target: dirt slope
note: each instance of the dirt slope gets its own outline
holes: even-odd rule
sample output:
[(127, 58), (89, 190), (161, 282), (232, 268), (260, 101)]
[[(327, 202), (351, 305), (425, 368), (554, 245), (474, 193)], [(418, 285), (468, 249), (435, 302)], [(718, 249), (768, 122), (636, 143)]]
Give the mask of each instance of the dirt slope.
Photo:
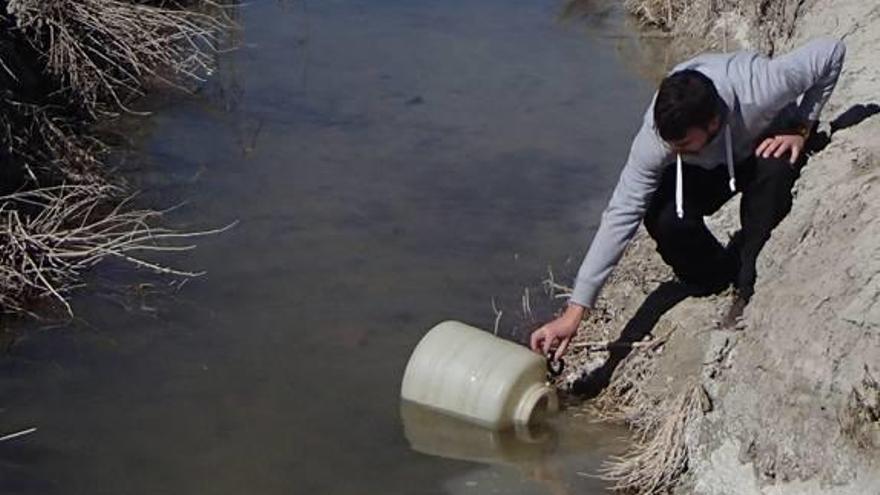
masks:
[[(845, 68), (830, 104), (824, 110), (821, 129), (831, 140), (813, 156), (797, 184), (794, 209), (776, 230), (761, 255), (755, 297), (745, 313), (741, 331), (720, 331), (715, 324), (729, 300), (729, 295), (687, 299), (662, 313), (679, 298), (659, 282), (670, 276), (643, 231), (632, 244), (581, 337), (581, 341), (605, 340), (623, 330), (625, 341), (647, 339), (654, 344), (610, 352), (613, 362), (624, 358), (619, 366), (595, 367), (608, 359), (608, 353), (581, 351), (573, 358), (577, 365), (563, 379), (588, 391), (614, 368), (610, 387), (592, 404), (609, 414), (627, 419), (646, 436), (628, 463), (618, 464), (612, 475), (625, 485), (663, 489), (656, 472), (677, 476), (681, 493), (720, 494), (880, 494), (880, 310), (880, 114), (880, 74), (876, 49), (880, 44), (880, 3), (855, 0), (721, 2), (714, 40), (782, 53), (812, 37), (830, 35), (843, 38), (848, 46)], [(732, 203), (709, 221), (720, 238), (738, 229), (737, 205)], [(685, 463), (655, 453), (672, 452), (681, 446)], [(704, 36), (685, 22), (676, 32)], [(672, 404), (687, 404), (687, 410), (670, 410)], [(693, 401), (676, 401), (680, 397), (694, 397)], [(717, 37), (719, 25), (726, 31)]]

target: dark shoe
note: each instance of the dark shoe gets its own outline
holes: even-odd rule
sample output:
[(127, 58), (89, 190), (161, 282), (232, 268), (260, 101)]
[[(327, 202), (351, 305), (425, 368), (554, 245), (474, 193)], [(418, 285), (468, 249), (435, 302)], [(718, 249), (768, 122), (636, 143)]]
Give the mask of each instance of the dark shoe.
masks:
[(744, 326), (742, 319), (744, 309), (748, 303), (748, 299), (735, 292), (732, 300), (725, 315), (719, 324), (719, 328), (723, 330), (743, 330)]

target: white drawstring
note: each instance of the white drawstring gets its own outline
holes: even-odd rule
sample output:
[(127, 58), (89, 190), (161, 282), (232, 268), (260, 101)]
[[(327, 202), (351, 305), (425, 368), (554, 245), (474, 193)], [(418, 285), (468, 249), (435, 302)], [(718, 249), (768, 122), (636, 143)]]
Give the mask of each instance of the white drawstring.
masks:
[(682, 219), (684, 214), (683, 203), (683, 176), (681, 155), (677, 153), (676, 178), (676, 194), (675, 198), (676, 204), (676, 212), (679, 219)]
[[(725, 128), (725, 137), (726, 155), (727, 169), (729, 177), (729, 187), (731, 192), (736, 193), (736, 188), (735, 175), (732, 146), (732, 138), (730, 126), (726, 123)], [(681, 154), (677, 154), (676, 169), (676, 189), (675, 193), (676, 211), (678, 218), (682, 219), (684, 214), (683, 201), (683, 171)]]
[(735, 173), (732, 146), (732, 139), (730, 126), (728, 122), (725, 128), (726, 154), (727, 166), (729, 178), (729, 188), (732, 193), (736, 193)]

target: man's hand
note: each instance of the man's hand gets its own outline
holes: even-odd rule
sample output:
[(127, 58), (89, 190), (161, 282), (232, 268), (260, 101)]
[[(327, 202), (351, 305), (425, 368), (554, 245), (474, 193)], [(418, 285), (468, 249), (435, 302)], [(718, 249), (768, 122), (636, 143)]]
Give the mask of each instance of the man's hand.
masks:
[(531, 334), (530, 345), (532, 350), (547, 355), (555, 346), (556, 349), (553, 360), (558, 360), (566, 351), (571, 338), (574, 336), (585, 313), (586, 308), (577, 304), (569, 303), (569, 306), (561, 316), (537, 329)]
[(793, 166), (797, 161), (804, 147), (805, 139), (804, 135), (794, 134), (784, 134), (767, 138), (758, 146), (755, 153), (758, 157), (768, 158), (772, 156), (776, 158), (782, 157), (786, 152), (791, 151), (790, 162)]

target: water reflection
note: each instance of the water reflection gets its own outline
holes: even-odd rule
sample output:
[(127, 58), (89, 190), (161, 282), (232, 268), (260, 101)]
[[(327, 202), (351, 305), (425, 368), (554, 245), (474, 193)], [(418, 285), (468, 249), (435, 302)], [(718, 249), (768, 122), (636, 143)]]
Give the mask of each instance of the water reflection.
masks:
[[(602, 485), (595, 472), (598, 463), (585, 462), (584, 451), (591, 451), (597, 460), (607, 455), (620, 453), (628, 440), (624, 431), (590, 422), (587, 418), (579, 417), (574, 424), (571, 416), (540, 424), (513, 428), (502, 431), (489, 430), (407, 401), (401, 401), (400, 413), (404, 435), (411, 449), (429, 456), (481, 464), (494, 468), (505, 468), (516, 472), (521, 480), (537, 492), (558, 495), (593, 493), (589, 488), (600, 490)], [(462, 484), (466, 487), (474, 487), (481, 476), (471, 474)], [(498, 478), (482, 484), (499, 490)], [(521, 486), (516, 489), (524, 494), (528, 491)], [(517, 479), (508, 474), (507, 479)], [(578, 479), (577, 483), (572, 482), (573, 477)]]
[(425, 454), (451, 459), (488, 464), (521, 465), (525, 463), (541, 463), (558, 448), (557, 432), (547, 424), (520, 426), (501, 431), (489, 430), (416, 404), (406, 401), (401, 401), (400, 413), (405, 436), (412, 449)]
[(680, 61), (668, 33), (642, 26), (638, 19), (625, 12), (619, 0), (568, 0), (564, 3), (559, 16), (560, 21), (566, 24), (582, 26), (585, 36), (610, 43), (624, 64), (642, 78), (657, 83)]

